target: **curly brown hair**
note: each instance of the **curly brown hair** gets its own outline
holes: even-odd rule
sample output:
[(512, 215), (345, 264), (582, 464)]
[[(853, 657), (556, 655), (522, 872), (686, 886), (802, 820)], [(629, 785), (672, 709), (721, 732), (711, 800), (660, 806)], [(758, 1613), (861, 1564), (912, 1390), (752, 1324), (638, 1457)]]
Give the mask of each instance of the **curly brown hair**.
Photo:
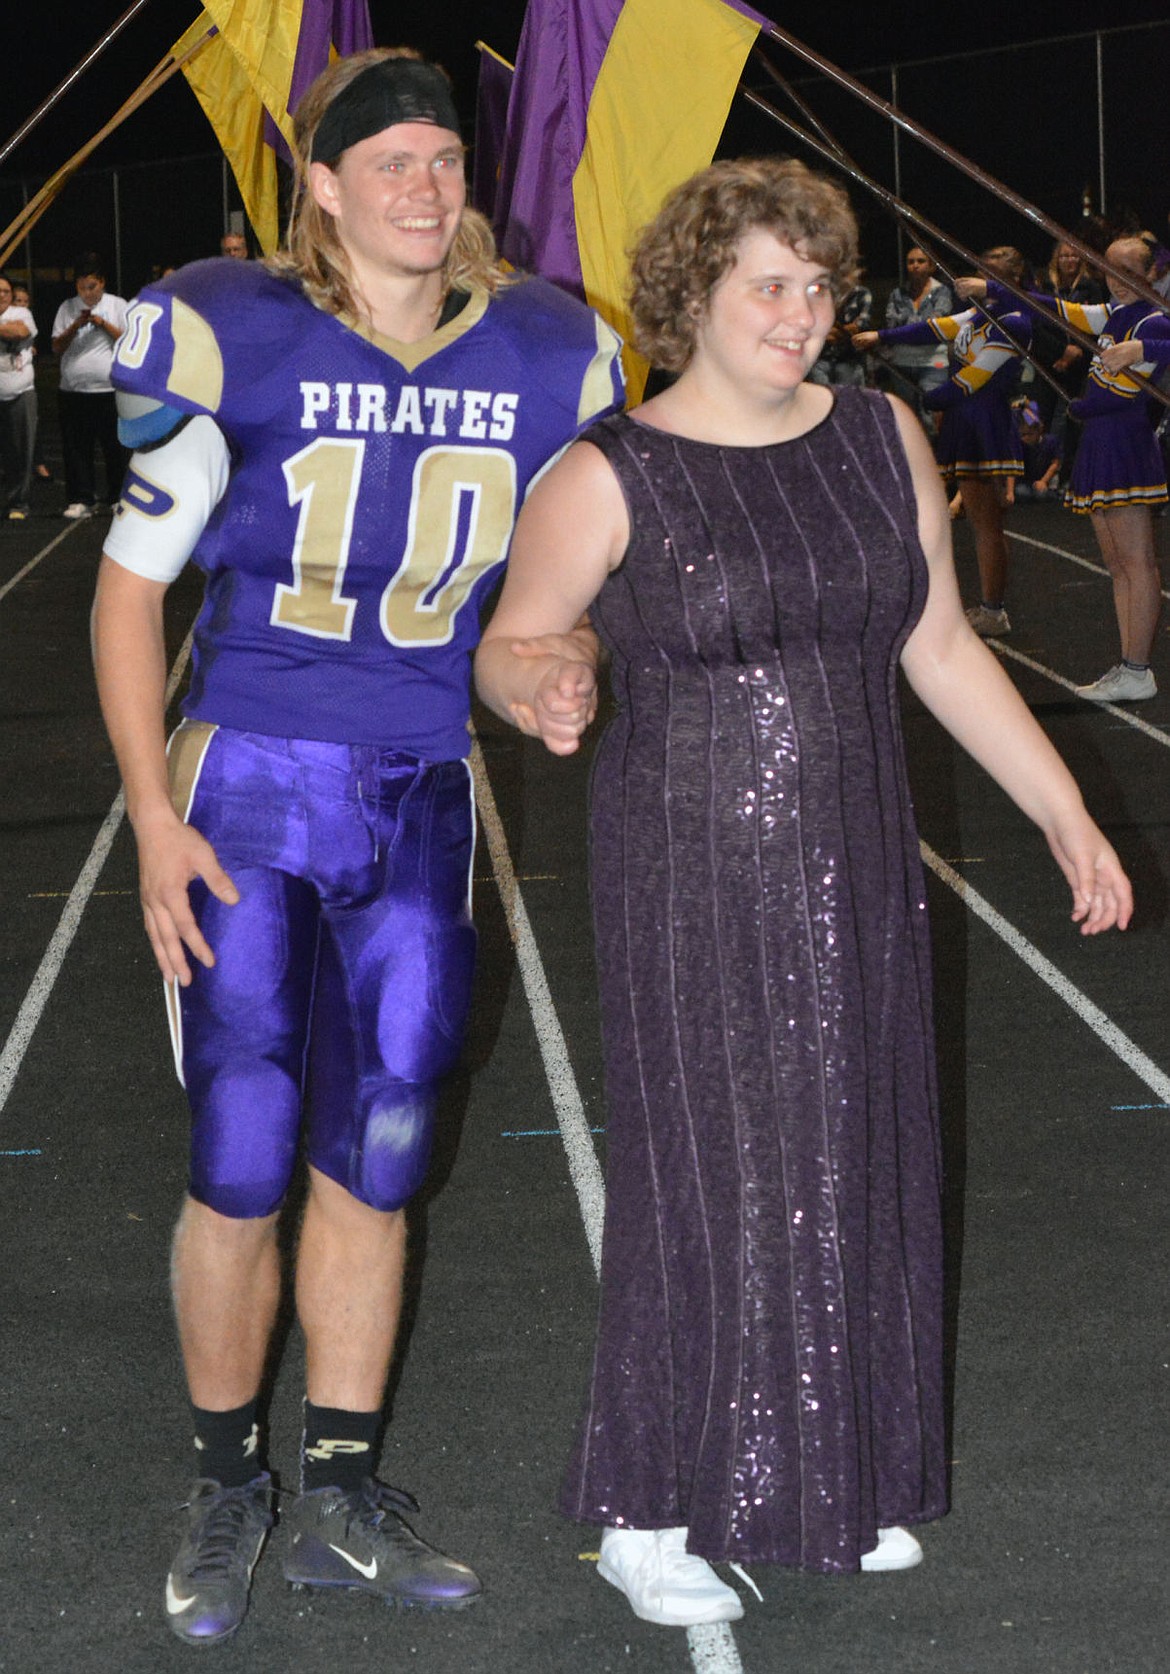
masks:
[(669, 195), (655, 219), (642, 231), (632, 253), (630, 295), (636, 347), (655, 366), (675, 374), (685, 369), (694, 351), (698, 321), (707, 309), (713, 291), (735, 263), (738, 244), (748, 232), (761, 228), (791, 246), (801, 259), (822, 263), (829, 272), (834, 299), (839, 302), (854, 284), (859, 273), (857, 223), (847, 196), (838, 185), (794, 159), (764, 158), (717, 162), (684, 182)]
[[(294, 114), (294, 179), (292, 205), (284, 248), (265, 263), (278, 276), (298, 281), (308, 297), (327, 313), (359, 316), (362, 311), (355, 296), (349, 266), (333, 217), (320, 207), (308, 185), (308, 171), (314, 137), (328, 107), (366, 68), (382, 60), (408, 58), (422, 61), (422, 55), (410, 47), (373, 48), (336, 61), (313, 82), (301, 99)], [(466, 208), (443, 270), (444, 289), (496, 291), (508, 277), (500, 266), (489, 222), (475, 210)]]

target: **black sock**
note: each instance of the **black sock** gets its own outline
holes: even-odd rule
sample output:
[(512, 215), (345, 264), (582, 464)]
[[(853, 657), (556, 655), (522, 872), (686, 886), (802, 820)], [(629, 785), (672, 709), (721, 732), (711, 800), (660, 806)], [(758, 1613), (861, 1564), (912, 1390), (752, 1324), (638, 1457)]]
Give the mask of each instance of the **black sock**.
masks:
[(1136, 673), (1145, 673), (1150, 667), (1149, 663), (1140, 663), (1131, 659), (1123, 657), (1121, 665), (1127, 669)]
[(361, 1487), (362, 1482), (376, 1473), (376, 1444), (382, 1417), (381, 1411), (363, 1412), (314, 1406), (307, 1398), (304, 1403), (304, 1429), (301, 1459), (301, 1488), (304, 1493), (327, 1487), (337, 1487), (348, 1493)]
[(228, 1411), (211, 1411), (192, 1406), (195, 1430), (195, 1455), (197, 1476), (216, 1480), (224, 1487), (242, 1486), (262, 1473), (264, 1467), (260, 1450), (256, 1399), (238, 1408)]

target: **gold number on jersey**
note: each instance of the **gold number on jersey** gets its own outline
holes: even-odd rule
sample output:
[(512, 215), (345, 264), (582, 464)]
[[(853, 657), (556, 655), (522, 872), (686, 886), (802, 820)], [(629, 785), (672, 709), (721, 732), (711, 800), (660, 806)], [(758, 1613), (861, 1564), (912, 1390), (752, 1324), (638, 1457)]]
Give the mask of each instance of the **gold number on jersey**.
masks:
[(154, 325), (163, 316), (163, 308), (151, 303), (137, 302), (131, 306), (128, 312), (126, 329), (115, 347), (115, 357), (119, 364), (130, 369), (141, 368), (149, 349)]
[(511, 455), (499, 449), (433, 447), (422, 453), (415, 464), (406, 552), (402, 563), (385, 589), (380, 607), (383, 635), (394, 645), (443, 644), (452, 639), (455, 619), (480, 576), (505, 558), (515, 513), (516, 488), (515, 465)]
[[(399, 647), (450, 642), (456, 617), (482, 574), (505, 558), (515, 513), (516, 481), (513, 457), (500, 449), (435, 447), (424, 451), (415, 464), (405, 555), (381, 597), (380, 625), (385, 638)], [(301, 508), (292, 557), (294, 584), (277, 583), (270, 618), (272, 624), (317, 637), (349, 640), (357, 601), (342, 594), (365, 441), (321, 438), (313, 442), (283, 464), (290, 504)]]
[(342, 589), (352, 535), (352, 524), (365, 446), (364, 440), (317, 439), (283, 463), (290, 506), (301, 505), (291, 562), (295, 578), (293, 584), (277, 583), (270, 618), (272, 624), (316, 637), (349, 640), (357, 600), (343, 596)]

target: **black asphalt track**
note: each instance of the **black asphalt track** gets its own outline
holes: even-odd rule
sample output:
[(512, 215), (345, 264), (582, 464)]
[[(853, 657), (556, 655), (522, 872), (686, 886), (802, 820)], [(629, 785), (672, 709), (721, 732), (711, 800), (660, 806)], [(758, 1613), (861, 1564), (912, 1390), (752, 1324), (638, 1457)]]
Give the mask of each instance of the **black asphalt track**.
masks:
[[(410, 1670), (425, 1674), (584, 1674), (612, 1670), (833, 1674), (1160, 1674), (1170, 1639), (1166, 1570), (1166, 1188), (1170, 1109), (952, 890), (931, 876), (953, 1301), (954, 1512), (925, 1534), (926, 1563), (911, 1574), (833, 1579), (760, 1570), (731, 1652), (691, 1653), (684, 1633), (642, 1625), (591, 1571), (597, 1531), (566, 1525), (554, 1510), (559, 1476), (585, 1383), (596, 1283), (528, 1007), (486, 851), (478, 864), (479, 984), (465, 1070), (449, 1092), (433, 1183), (413, 1218), (413, 1296), (382, 1472), (418, 1495), (423, 1532), (478, 1567), (487, 1591), (479, 1607), (453, 1616), (397, 1616), (361, 1596), (291, 1594), (279, 1576), (279, 1529), (257, 1571), (250, 1616), (234, 1642), (200, 1652), (174, 1642), (163, 1623), (162, 1588), (186, 1485), (189, 1429), (166, 1298), (167, 1241), (184, 1184), (184, 1108), (170, 1065), (159, 988), (139, 922), (131, 841), (121, 828), (53, 984), (37, 971), (118, 788), (88, 672), (87, 614), (102, 530), (97, 521), (75, 528), (0, 600), (0, 1043), (12, 1032), (31, 987), (45, 1002), (0, 1118), (3, 1261), (3, 1517), (0, 1526), (0, 1668), (15, 1674), (165, 1674), (197, 1663), (253, 1671)], [(1134, 876), (1140, 908), (1132, 931), (1084, 942), (1068, 924), (1066, 893), (1038, 834), (908, 699), (907, 738), (923, 839), (1167, 1075), (1170, 663), (1163, 635), (1155, 659), (1164, 694), (1137, 709), (1151, 737), (1009, 657), (1009, 671), (1074, 768)], [(483, 751), (590, 1124), (604, 1124), (582, 836), (587, 758), (558, 763), (484, 720)], [(1074, 681), (1093, 677), (1114, 659), (1112, 613), (1106, 581), (1064, 556), (1014, 542), (1010, 649)], [(270, 1400), (273, 1465), (292, 1474), (301, 1384), (299, 1339), (290, 1327)], [(28, 524), (0, 526), (0, 589), (61, 532), (59, 489), (48, 488)], [(1089, 526), (1048, 506), (1019, 506), (1010, 525), (1019, 535), (1094, 559)], [(198, 595), (186, 579), (171, 592), (172, 648), (180, 645)], [(969, 535), (959, 526), (960, 573), (971, 595)]]

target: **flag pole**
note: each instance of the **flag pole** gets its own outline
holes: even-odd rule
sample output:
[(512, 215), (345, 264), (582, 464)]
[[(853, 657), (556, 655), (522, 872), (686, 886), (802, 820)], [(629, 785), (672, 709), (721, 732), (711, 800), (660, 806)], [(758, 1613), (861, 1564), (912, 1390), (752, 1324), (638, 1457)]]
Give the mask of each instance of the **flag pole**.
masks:
[(1170, 311), (1170, 304), (1134, 273), (1112, 266), (1100, 253), (1070, 233), (1042, 211), (855, 78), (787, 32), (772, 24), (767, 32), (769, 37), (824, 74), (974, 180), (1001, 198), (1012, 208), (1057, 240), (1068, 243), (1084, 260), (1099, 268), (1163, 311)]
[(180, 58), (170, 54), (161, 60), (106, 124), (53, 174), (0, 234), (0, 269), (81, 165), (105, 139), (204, 47), (216, 32), (213, 25)]
[(126, 12), (112, 25), (101, 39), (66, 76), (56, 88), (0, 149), (0, 165), (23, 139), (56, 104), (64, 94), (146, 4), (149, 0), (134, 0)]
[[(829, 147), (841, 166), (855, 173), (854, 177), (860, 179), (860, 170), (854, 160), (828, 128), (822, 123), (792, 85), (757, 47), (754, 56), (796, 107), (801, 116)], [(914, 237), (916, 224), (929, 231), (932, 224), (906, 213), (898, 196), (893, 193), (884, 207), (890, 208), (899, 225), (908, 236)], [(1067, 394), (1054, 376), (1032, 354), (1022, 351), (1035, 372), (1062, 398)], [(1084, 346), (1096, 350), (1095, 340), (1067, 322), (1057, 322)], [(970, 298), (967, 303), (992, 324), (1003, 327), (978, 299)], [(950, 281), (957, 277), (946, 262), (938, 261), (933, 250), (928, 253)], [(993, 277), (981, 260), (974, 259), (975, 270), (985, 277)], [(1021, 291), (1013, 291), (1032, 311), (1036, 304)], [(769, 105), (768, 109), (778, 119), (782, 116)], [(1043, 310), (1049, 318), (1055, 320), (1055, 315)]]
[[(962, 244), (849, 161), (840, 150), (825, 142), (776, 109), (770, 102), (741, 83), (739, 91), (747, 100), (828, 161), (843, 169), (853, 180), (877, 197), (885, 206), (943, 244), (977, 271), (983, 270), (979, 259)], [(1057, 325), (1064, 333), (1096, 352), (1096, 340), (1036, 302), (1034, 298), (1010, 281), (996, 276), (999, 284), (1027, 306), (1029, 312), (1040, 315)], [(1164, 406), (1170, 407), (1170, 395), (1128, 367), (1125, 373)]]

